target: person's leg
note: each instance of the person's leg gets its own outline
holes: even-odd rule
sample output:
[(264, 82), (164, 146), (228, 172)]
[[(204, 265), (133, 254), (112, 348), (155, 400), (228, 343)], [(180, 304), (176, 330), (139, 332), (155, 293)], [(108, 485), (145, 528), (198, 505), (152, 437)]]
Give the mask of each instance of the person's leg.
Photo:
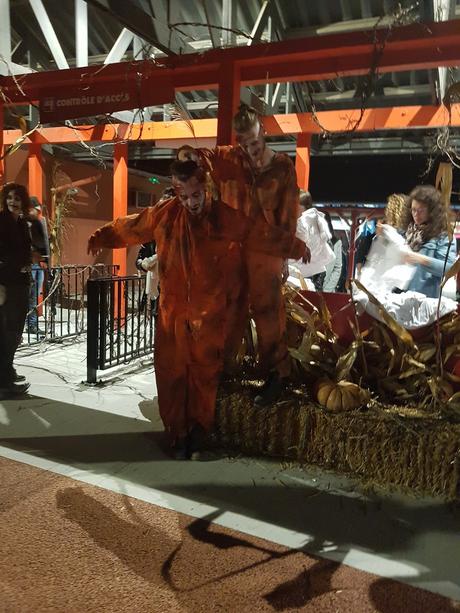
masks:
[(254, 252), (248, 252), (247, 256), (249, 283), (249, 296), (251, 313), (256, 325), (257, 333), (259, 359), (261, 367), (267, 372), (274, 370), (278, 371), (281, 377), (287, 377), (290, 373), (290, 365), (286, 340), (286, 316), (281, 279), (282, 275), (283, 259)]
[(39, 272), (34, 266), (32, 269), (32, 281), (30, 285), (29, 292), (28, 312), (27, 321), (27, 325), (28, 331), (32, 333), (37, 332), (38, 328), (38, 318), (37, 309), (39, 293), (39, 287), (38, 283), (39, 279)]
[(249, 306), (247, 273), (246, 268), (241, 259), (241, 253), (238, 252), (234, 257), (231, 266), (227, 266), (228, 270), (225, 271), (225, 278), (228, 279), (227, 284), (228, 289), (227, 296), (227, 304), (225, 316), (225, 327), (224, 370), (226, 374), (230, 375), (236, 371), (238, 354), (240, 350), (249, 320)]
[(15, 380), (15, 371), (13, 365), (14, 356), (21, 340), (27, 312), (28, 308), (29, 294), (29, 285), (9, 285), (6, 289), (6, 300), (3, 306), (0, 307), (0, 387), (7, 389), (11, 388), (12, 392), (19, 392), (26, 391), (22, 387), (12, 388)]
[(215, 419), (215, 407), (218, 385), (223, 370), (226, 333), (225, 327), (226, 315), (226, 307), (216, 309), (213, 314), (209, 308), (206, 317), (201, 319), (199, 329), (193, 330), (190, 336), (190, 362), (188, 370), (188, 394), (186, 407), (189, 426), (188, 446), (190, 455), (193, 459), (195, 453), (199, 452), (207, 434), (212, 430)]
[(158, 398), (159, 412), (169, 440), (173, 448), (179, 452), (177, 456), (179, 460), (181, 448), (185, 451), (185, 442), (189, 429), (186, 412), (187, 390), (187, 340), (185, 336), (185, 320), (163, 310), (162, 315), (157, 318), (155, 329), (154, 358), (154, 364)]
[(256, 404), (264, 404), (274, 401), (278, 397), (291, 370), (291, 366), (286, 339), (286, 316), (284, 298), (282, 292), (282, 279), (283, 259), (254, 252), (248, 252), (247, 257), (250, 309), (256, 325), (259, 361), (262, 372), (268, 377), (261, 395), (256, 398)]

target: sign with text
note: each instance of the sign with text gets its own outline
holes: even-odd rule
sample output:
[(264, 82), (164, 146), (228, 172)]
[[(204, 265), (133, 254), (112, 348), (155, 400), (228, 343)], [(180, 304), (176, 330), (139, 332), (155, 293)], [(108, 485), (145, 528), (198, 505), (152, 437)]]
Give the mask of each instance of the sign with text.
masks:
[(93, 84), (83, 83), (72, 92), (71, 88), (59, 89), (48, 88), (40, 99), (40, 123), (47, 123), (106, 114), (118, 111), (129, 110), (173, 102), (175, 97), (175, 93), (172, 78), (150, 79), (139, 74), (139, 79), (133, 81), (97, 83)]

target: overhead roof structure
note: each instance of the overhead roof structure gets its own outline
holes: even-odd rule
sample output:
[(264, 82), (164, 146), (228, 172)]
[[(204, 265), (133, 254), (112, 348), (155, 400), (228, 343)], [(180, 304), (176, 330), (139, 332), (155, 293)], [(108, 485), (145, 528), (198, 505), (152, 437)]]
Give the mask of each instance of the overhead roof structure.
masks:
[[(333, 153), (360, 134), (360, 153), (373, 151), (385, 140), (380, 131), (414, 129), (429, 141), (439, 128), (447, 135), (442, 153), (456, 152), (455, 134), (460, 123), (459, 89), (456, 66), (460, 65), (460, 0), (394, 1), (388, 0), (322, 0), (311, 4), (298, 0), (202, 0), (195, 2), (170, 0), (2, 0), (0, 10), (0, 151), (5, 143), (12, 150), (24, 142), (29, 148), (29, 192), (43, 199), (42, 146), (46, 143), (65, 148), (70, 155), (83, 147), (90, 158), (101, 157), (103, 146), (113, 160), (113, 218), (127, 214), (128, 159), (145, 156), (144, 141), (156, 155), (167, 141), (212, 136), (222, 145), (232, 142), (231, 118), (240, 98), (249, 101), (265, 115), (264, 123), (275, 147), (295, 152), (298, 186), (308, 188), (310, 152), (315, 138)], [(5, 127), (20, 127), (22, 133), (3, 131), (3, 108), (13, 109)], [(114, 256), (122, 271), (126, 269), (126, 253)], [(357, 227), (357, 211), (352, 214), (352, 237)], [(29, 108), (29, 126), (24, 118)], [(401, 140), (403, 153), (407, 141)]]
[[(426, 34), (424, 23), (457, 19), (460, 15), (460, 0), (434, 0), (394, 2), (390, 0), (319, 0), (315, 2), (300, 0), (60, 0), (4, 0), (0, 5), (0, 73), (6, 75), (111, 65), (125, 61), (128, 67), (134, 60), (168, 64), (179, 62), (186, 66), (187, 55), (234, 47), (254, 47), (254, 56), (261, 42), (294, 41), (310, 37), (314, 46), (333, 35), (365, 35), (374, 47), (374, 71), (367, 60), (366, 69), (348, 74), (343, 68), (335, 74), (305, 73), (305, 79), (289, 79), (289, 65), (280, 63), (278, 75), (243, 84), (240, 97), (257, 106), (265, 115), (327, 111), (337, 109), (376, 108), (411, 105), (436, 105), (441, 103), (449, 86), (457, 80), (456, 66), (447, 62), (441, 67), (425, 62), (414, 67), (414, 52), (407, 48), (409, 69), (392, 70), (381, 66), (387, 47), (397, 37), (399, 27), (413, 25), (423, 38)], [(219, 104), (216, 88), (207, 88), (205, 82), (203, 88), (176, 92), (176, 102), (148, 106), (141, 115), (134, 110), (113, 112), (116, 121), (134, 122), (175, 118), (203, 119), (217, 117)], [(359, 141), (351, 138), (348, 145), (323, 136), (315, 141), (312, 149), (335, 154), (386, 150), (388, 136), (381, 134), (360, 135)], [(418, 130), (401, 139), (401, 151), (423, 151), (432, 145), (433, 133)], [(290, 136), (276, 137), (275, 146), (290, 151), (295, 151), (295, 140)], [(137, 147), (131, 151), (137, 156), (163, 155), (161, 149)], [(83, 152), (73, 145), (63, 145), (71, 153)], [(17, 127), (16, 118), (7, 118), (7, 127)]]

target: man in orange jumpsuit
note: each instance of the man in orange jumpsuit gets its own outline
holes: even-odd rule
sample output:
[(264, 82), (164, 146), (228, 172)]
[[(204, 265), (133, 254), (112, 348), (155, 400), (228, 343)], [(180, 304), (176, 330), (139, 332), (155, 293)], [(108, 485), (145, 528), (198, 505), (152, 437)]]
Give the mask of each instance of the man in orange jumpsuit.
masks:
[[(244, 257), (248, 280), (250, 311), (256, 325), (260, 366), (269, 377), (254, 403), (261, 406), (271, 403), (277, 399), (290, 373), (290, 363), (286, 340), (286, 316), (282, 288), (286, 275), (287, 264), (277, 248), (277, 233), (282, 233), (286, 241), (294, 242), (299, 209), (299, 193), (294, 165), (287, 155), (274, 152), (266, 146), (261, 118), (255, 109), (242, 104), (233, 121), (239, 147), (222, 146), (212, 150), (201, 149), (196, 151), (187, 146), (178, 151), (178, 159), (196, 159), (209, 170), (219, 190), (221, 200), (231, 207), (241, 211), (249, 218), (251, 227), (246, 243)], [(272, 246), (263, 253), (258, 246), (262, 236)], [(239, 339), (242, 335), (241, 326), (233, 332)], [(301, 257), (309, 261), (308, 249)]]
[[(210, 429), (213, 423), (217, 388), (230, 327), (233, 323), (240, 293), (242, 273), (241, 260), (241, 244), (248, 232), (248, 220), (242, 213), (231, 209), (213, 197), (211, 190), (206, 190), (206, 174), (194, 161), (173, 163), (172, 172), (176, 195), (139, 214), (121, 218), (100, 228), (91, 236), (87, 249), (93, 253), (104, 247), (119, 248), (152, 240), (156, 240), (161, 288), (159, 311), (156, 324), (154, 359), (160, 415), (174, 446), (177, 458), (186, 459), (194, 453), (202, 432)], [(279, 252), (284, 256), (296, 251), (302, 255), (306, 246), (299, 239), (294, 246), (279, 235)], [(263, 239), (259, 248), (267, 250), (270, 246)]]

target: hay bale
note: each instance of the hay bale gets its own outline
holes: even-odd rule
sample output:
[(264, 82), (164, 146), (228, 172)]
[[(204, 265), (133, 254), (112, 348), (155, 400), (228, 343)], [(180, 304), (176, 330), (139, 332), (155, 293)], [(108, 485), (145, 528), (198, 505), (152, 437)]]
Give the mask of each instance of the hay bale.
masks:
[(219, 444), (252, 455), (266, 455), (318, 466), (358, 477), (385, 489), (398, 489), (407, 493), (436, 496), (451, 500), (459, 498), (460, 452), (460, 425), (421, 411), (416, 408), (408, 409), (371, 402), (367, 409), (336, 413), (328, 412), (302, 394), (289, 393), (276, 405), (261, 409), (253, 406), (254, 391), (249, 388), (223, 390), (217, 402), (216, 423), (216, 437)]

